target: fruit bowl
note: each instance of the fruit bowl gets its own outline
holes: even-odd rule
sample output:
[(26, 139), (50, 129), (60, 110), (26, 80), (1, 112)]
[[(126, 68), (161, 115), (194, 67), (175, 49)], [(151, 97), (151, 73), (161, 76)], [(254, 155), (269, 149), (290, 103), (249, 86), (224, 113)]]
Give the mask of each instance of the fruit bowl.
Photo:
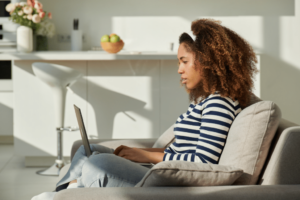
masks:
[(123, 49), (124, 44), (123, 40), (118, 41), (120, 42), (114, 42), (116, 43), (110, 42), (101, 42), (101, 45), (104, 50), (109, 53), (116, 53)]

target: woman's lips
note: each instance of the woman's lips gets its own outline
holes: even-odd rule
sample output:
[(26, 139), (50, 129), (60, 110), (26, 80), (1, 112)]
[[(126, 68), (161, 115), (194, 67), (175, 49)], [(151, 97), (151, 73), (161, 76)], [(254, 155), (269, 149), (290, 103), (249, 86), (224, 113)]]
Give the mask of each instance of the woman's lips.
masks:
[(181, 83), (184, 84), (186, 84), (187, 80), (188, 79), (181, 79)]

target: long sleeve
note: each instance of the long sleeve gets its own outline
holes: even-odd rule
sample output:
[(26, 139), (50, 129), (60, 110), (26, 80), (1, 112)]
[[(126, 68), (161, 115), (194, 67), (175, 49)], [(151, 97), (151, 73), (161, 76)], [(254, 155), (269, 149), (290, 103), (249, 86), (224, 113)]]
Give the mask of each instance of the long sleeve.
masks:
[(173, 143), (165, 150), (164, 161), (177, 160), (196, 162), (217, 164), (218, 162), (225, 144), (228, 133), (231, 125), (236, 116), (241, 110), (238, 104), (227, 98), (218, 96), (214, 96), (195, 106), (186, 113), (179, 117), (175, 125), (174, 131), (175, 135), (175, 142)]

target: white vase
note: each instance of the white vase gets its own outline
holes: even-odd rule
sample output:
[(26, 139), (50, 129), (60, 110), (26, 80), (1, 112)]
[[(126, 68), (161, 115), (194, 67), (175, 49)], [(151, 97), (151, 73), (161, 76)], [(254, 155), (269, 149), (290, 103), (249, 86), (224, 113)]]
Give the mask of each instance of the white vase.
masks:
[(24, 26), (19, 26), (17, 29), (17, 49), (19, 52), (28, 53), (33, 51), (33, 32), (31, 28)]

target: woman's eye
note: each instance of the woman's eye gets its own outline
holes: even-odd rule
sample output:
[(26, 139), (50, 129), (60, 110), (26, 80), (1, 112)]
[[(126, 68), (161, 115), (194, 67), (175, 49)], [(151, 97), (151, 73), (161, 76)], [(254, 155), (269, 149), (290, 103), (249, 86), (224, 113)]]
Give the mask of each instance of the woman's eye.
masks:
[[(188, 62), (186, 61), (181, 61), (185, 64)], [(178, 65), (180, 65), (180, 62), (178, 62)]]
[[(181, 61), (185, 64), (189, 61)], [(180, 62), (178, 62), (178, 65), (180, 65)]]

